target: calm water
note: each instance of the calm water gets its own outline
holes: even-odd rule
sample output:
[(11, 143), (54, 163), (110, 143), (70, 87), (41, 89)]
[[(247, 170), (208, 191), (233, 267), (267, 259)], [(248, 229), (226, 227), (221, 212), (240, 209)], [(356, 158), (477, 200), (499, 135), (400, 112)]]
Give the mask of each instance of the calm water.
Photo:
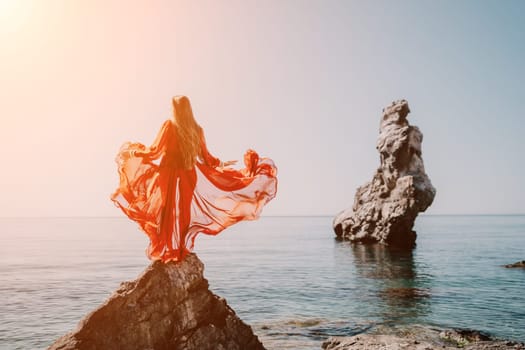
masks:
[[(206, 266), (205, 273), (214, 292), (226, 298), (242, 319), (252, 325), (268, 349), (319, 349), (323, 339), (331, 335), (352, 334), (372, 329), (377, 325), (422, 324), (446, 327), (472, 328), (515, 340), (525, 341), (525, 269), (504, 269), (501, 265), (525, 259), (525, 216), (422, 216), (417, 220), (418, 246), (411, 252), (397, 252), (378, 247), (353, 246), (333, 240), (330, 217), (268, 217), (255, 222), (240, 223), (216, 237), (198, 237), (196, 251)], [(121, 218), (55, 218), (51, 219), (0, 219), (0, 349), (43, 349), (50, 345), (55, 339), (73, 328), (81, 317), (104, 301), (122, 280), (135, 279), (148, 264), (144, 254), (146, 240), (133, 223)]]

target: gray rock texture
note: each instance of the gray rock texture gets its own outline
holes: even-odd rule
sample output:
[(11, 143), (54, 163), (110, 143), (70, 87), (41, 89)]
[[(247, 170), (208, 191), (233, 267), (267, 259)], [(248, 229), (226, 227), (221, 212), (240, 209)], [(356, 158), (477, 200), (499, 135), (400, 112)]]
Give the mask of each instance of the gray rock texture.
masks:
[(371, 350), (430, 350), (434, 349), (445, 350), (451, 350), (460, 348), (474, 350), (520, 350), (525, 349), (525, 344), (518, 342), (494, 339), (480, 332), (468, 330), (439, 330), (426, 327), (420, 327), (414, 326), (410, 329), (406, 329), (398, 334), (362, 334), (349, 337), (331, 337), (321, 345), (324, 350), (360, 350), (364, 349)]
[(421, 146), (423, 135), (416, 126), (411, 126), (407, 119), (410, 109), (406, 100), (399, 100), (384, 109), (380, 124), (380, 132), (376, 147), (380, 155), (380, 164), (371, 181), (357, 189), (353, 206), (343, 211), (336, 216), (333, 223), (334, 231), (339, 239), (365, 243), (380, 243), (398, 245), (414, 245), (417, 234), (412, 230), (414, 222), (419, 212), (423, 212), (432, 204), (436, 191), (425, 172), (422, 156)]
[(207, 281), (203, 276), (204, 266), (195, 254), (191, 254), (181, 263), (171, 263), (153, 262), (136, 281), (122, 283), (119, 289), (113, 293), (104, 304), (81, 320), (74, 331), (58, 339), (49, 349), (53, 350), (138, 349), (144, 350), (191, 349), (237, 350), (264, 349), (250, 327), (242, 322), (224, 300), (210, 292)]
[(523, 260), (512, 264), (504, 265), (504, 267), (509, 268), (525, 268), (525, 260)]

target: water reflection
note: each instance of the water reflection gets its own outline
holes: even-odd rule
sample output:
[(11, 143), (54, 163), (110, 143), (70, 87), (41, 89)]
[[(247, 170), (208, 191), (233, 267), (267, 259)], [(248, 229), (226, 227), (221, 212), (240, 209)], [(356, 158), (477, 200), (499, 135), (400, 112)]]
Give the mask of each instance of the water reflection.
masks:
[(351, 250), (354, 264), (359, 285), (371, 287), (364, 289), (374, 295), (380, 307), (376, 309), (379, 317), (385, 323), (403, 324), (420, 322), (422, 318), (430, 313), (430, 300), (431, 292), (429, 275), (422, 273), (418, 273), (418, 268), (414, 258), (414, 250), (410, 250), (388, 247), (380, 244), (368, 245), (341, 243), (347, 245), (345, 248)]
[(413, 254), (413, 250), (403, 250), (389, 247), (380, 244), (370, 245), (352, 244), (350, 246), (353, 253), (354, 262), (358, 271), (363, 277), (379, 279), (399, 279), (412, 280), (416, 277)]

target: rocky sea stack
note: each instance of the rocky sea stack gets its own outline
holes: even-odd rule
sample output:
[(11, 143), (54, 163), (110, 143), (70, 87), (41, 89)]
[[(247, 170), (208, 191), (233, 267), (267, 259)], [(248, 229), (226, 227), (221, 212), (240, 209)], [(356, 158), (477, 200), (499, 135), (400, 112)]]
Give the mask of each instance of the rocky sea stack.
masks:
[(122, 283), (120, 288), (112, 294), (104, 304), (81, 320), (76, 330), (58, 339), (49, 349), (54, 350), (137, 349), (174, 350), (179, 349), (194, 350), (219, 349), (224, 350), (265, 349), (253, 332), (251, 327), (241, 321), (223, 299), (213, 294), (208, 288), (208, 282), (203, 276), (204, 265), (194, 253), (180, 263), (167, 263), (153, 262), (136, 281)]
[(354, 200), (353, 207), (345, 210), (335, 217), (333, 224), (336, 235), (339, 239), (365, 243), (381, 243), (402, 246), (413, 246), (416, 239), (416, 233), (412, 230), (414, 222), (419, 212), (423, 212), (432, 204), (436, 191), (425, 172), (422, 156), (421, 146), (423, 135), (416, 126), (411, 126), (407, 119), (410, 109), (406, 100), (399, 100), (384, 109), (380, 124), (380, 132), (376, 147), (380, 155), (380, 164), (371, 181), (358, 188)]

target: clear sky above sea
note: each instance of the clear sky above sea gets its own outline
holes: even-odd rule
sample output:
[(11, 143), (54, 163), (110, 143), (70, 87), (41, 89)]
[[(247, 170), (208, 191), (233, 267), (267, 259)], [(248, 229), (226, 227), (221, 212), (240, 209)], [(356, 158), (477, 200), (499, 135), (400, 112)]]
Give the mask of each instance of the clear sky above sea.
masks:
[(171, 116), (171, 96), (181, 94), (190, 96), (197, 120), (204, 126), (210, 151), (223, 160), (239, 159), (248, 147), (274, 159), (279, 169), (279, 196), (265, 208), (265, 215), (333, 215), (351, 205), (356, 188), (370, 180), (380, 161), (375, 145), (382, 108), (397, 98), (408, 99), (412, 112), (408, 119), (424, 132), (423, 157), (428, 174), (438, 192), (429, 214), (478, 214), (525, 213), (525, 115), (525, 1), (424, 1), (305, 1), (230, 1), (0, 0), (0, 216), (122, 216), (108, 199), (118, 180), (114, 158), (121, 144), (129, 140), (150, 144), (163, 121)]

